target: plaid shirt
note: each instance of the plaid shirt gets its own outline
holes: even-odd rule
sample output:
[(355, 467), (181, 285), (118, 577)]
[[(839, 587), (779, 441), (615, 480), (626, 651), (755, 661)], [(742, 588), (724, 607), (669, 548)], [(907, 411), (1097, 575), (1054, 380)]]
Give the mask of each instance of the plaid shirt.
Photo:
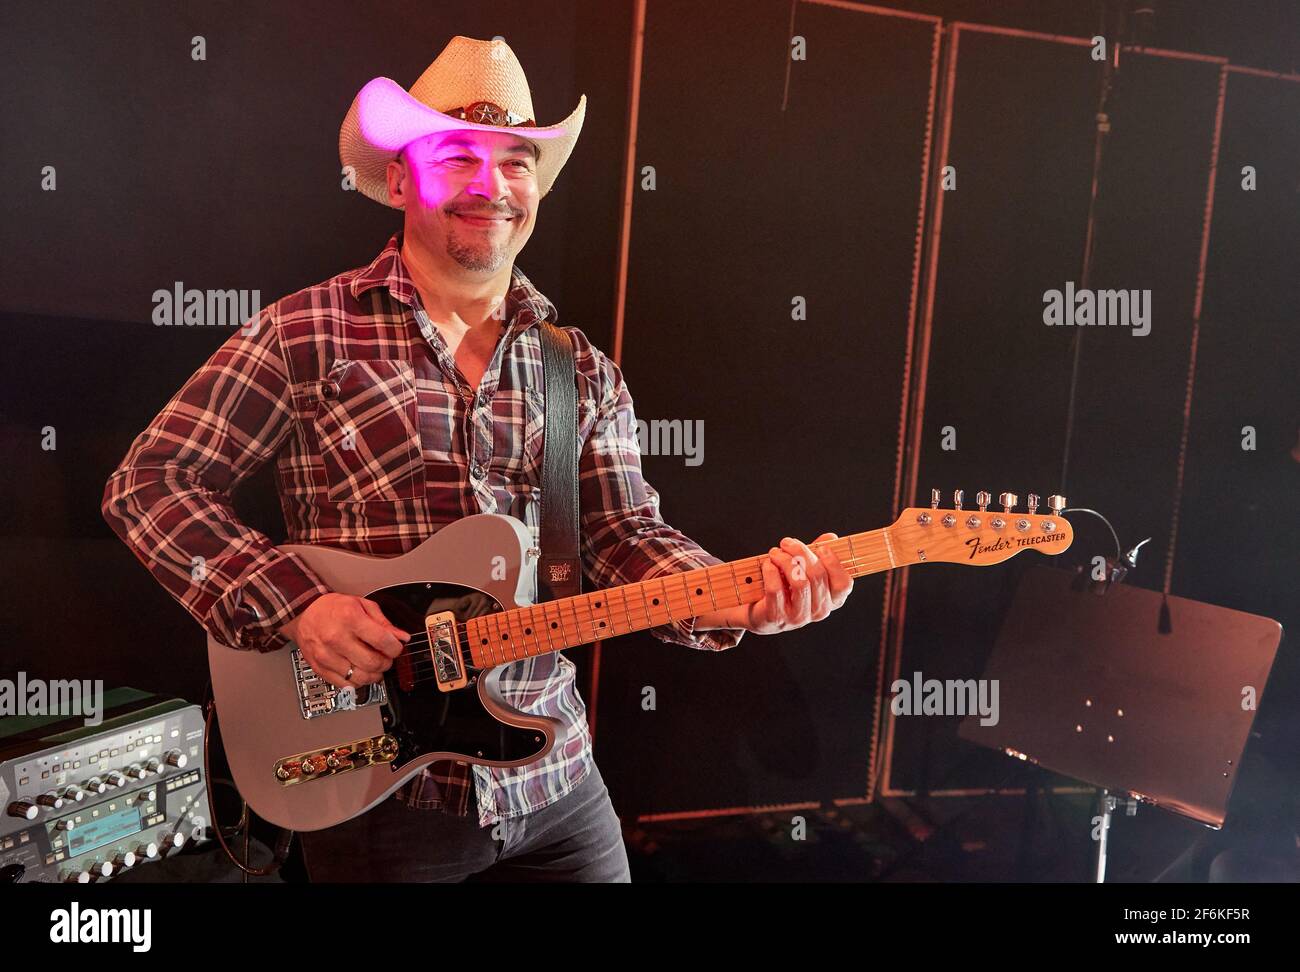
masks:
[[(516, 267), (505, 303), (504, 333), (476, 391), (468, 385), (428, 317), (400, 255), (402, 232), (396, 233), (372, 263), (280, 299), (235, 332), (187, 382), (136, 440), (106, 485), (102, 508), (106, 520), (164, 587), (217, 639), (233, 648), (270, 651), (288, 644), (278, 630), (329, 589), (300, 558), (239, 521), (229, 501), (234, 488), (263, 464), (275, 459), (276, 480), (290, 543), (322, 544), (385, 558), (405, 553), (454, 519), (489, 512), (516, 516), (538, 537), (543, 414), (540, 319), (555, 320), (555, 308)], [(584, 569), (594, 589), (613, 586), (720, 562), (659, 517), (657, 492), (642, 477), (632, 401), (618, 367), (576, 328), (567, 327), (577, 357), (580, 458), (581, 551)], [(480, 826), (539, 809), (564, 795), (586, 777), (592, 765), (591, 738), (571, 661), (558, 652), (511, 663), (501, 678), (506, 700), (525, 712), (558, 718), (567, 729), (546, 758), (516, 769), (435, 762), (397, 792), (409, 806), (466, 815), (476, 790)], [(733, 647), (744, 633), (739, 628), (695, 633), (690, 619), (650, 630), (660, 640), (713, 651)]]

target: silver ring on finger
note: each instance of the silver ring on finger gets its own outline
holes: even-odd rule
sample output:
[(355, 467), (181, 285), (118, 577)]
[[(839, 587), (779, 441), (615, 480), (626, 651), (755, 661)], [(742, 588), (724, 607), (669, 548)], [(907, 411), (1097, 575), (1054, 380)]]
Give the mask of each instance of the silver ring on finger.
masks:
[(345, 681), (351, 681), (354, 673), (354, 668), (350, 663), (349, 667), (345, 675)]

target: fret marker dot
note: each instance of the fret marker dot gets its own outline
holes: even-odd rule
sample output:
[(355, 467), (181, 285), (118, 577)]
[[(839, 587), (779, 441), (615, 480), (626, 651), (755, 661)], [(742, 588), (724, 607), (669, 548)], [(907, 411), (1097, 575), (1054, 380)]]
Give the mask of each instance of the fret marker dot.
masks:
[(556, 628), (558, 627), (558, 623), (554, 621), (551, 622), (551, 626), (552, 628)]
[(486, 645), (488, 643), (488, 639), (487, 638), (483, 638), (482, 640), (482, 644)]
[(603, 628), (604, 627), (606, 626), (606, 622), (602, 620), (602, 621), (599, 622), (599, 626)]
[(745, 579), (745, 583), (750, 584), (748, 583), (752, 583), (753, 579), (752, 577), (747, 576)]
[(503, 633), (502, 636), (502, 640), (508, 640), (509, 635), (507, 634), (509, 633)]
[(654, 598), (651, 602), (655, 605), (657, 605), (660, 603), (658, 598)]
[(532, 629), (530, 628), (526, 628), (525, 630), (525, 634), (527, 635), (531, 635), (532, 633)]
[(698, 588), (697, 587), (696, 592), (697, 596), (702, 594), (702, 588)]

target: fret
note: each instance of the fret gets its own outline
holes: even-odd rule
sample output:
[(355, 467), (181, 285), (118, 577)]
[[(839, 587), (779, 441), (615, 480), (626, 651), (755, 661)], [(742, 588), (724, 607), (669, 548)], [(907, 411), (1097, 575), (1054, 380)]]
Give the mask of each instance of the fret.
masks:
[[(630, 584), (467, 619), (464, 632), (475, 665), (490, 667), (611, 637), (658, 627), (701, 614), (761, 600), (765, 595), (760, 556), (697, 568)], [(847, 556), (850, 575), (859, 576), (891, 568), (899, 562), (887, 529), (843, 537), (814, 546), (814, 554), (833, 550), (843, 561)], [(730, 580), (731, 593), (721, 593), (719, 572), (725, 572)], [(673, 603), (679, 586), (684, 602), (680, 605)], [(639, 610), (630, 602), (639, 598)]]
[(532, 624), (530, 617), (530, 609), (523, 609), (514, 611), (519, 617), (519, 621), (522, 627), (522, 633), (520, 636), (520, 642), (525, 658), (540, 653), (528, 644), (528, 638), (535, 638), (535, 629)]
[(638, 583), (637, 587), (640, 593), (642, 607), (646, 615), (647, 627), (654, 627), (654, 623), (650, 611), (650, 602), (648, 592), (648, 583)]
[(666, 616), (664, 623), (669, 623), (676, 620), (673, 616), (673, 611), (671, 605), (671, 601), (667, 584), (667, 574), (658, 578), (660, 584), (663, 608)]
[(511, 662), (521, 657), (517, 654), (516, 643), (517, 632), (511, 622), (514, 611), (500, 615), (498, 623), (502, 630), (501, 644)]
[(504, 664), (509, 660), (506, 656), (505, 646), (501, 639), (501, 614), (494, 613), (489, 616), (491, 628), (490, 643), (498, 656), (500, 662)]
[(695, 616), (698, 612), (695, 611), (691, 603), (690, 596), (690, 584), (688, 580), (688, 572), (684, 572), (676, 575), (681, 579), (684, 592), (686, 596), (686, 606), (687, 616)]
[(486, 658), (488, 665), (498, 664), (491, 651), (491, 615), (482, 615), (478, 621), (478, 638), (481, 644), (478, 648)]
[(470, 648), (471, 660), (473, 664), (478, 665), (479, 655), (478, 651), (479, 645), (479, 636), (476, 630), (471, 630), (478, 627), (477, 618), (468, 618), (465, 623), (466, 640)]
[[(569, 603), (574, 620), (575, 635), (580, 635), (582, 628), (582, 623), (577, 610), (577, 601), (582, 598), (575, 597), (563, 599)], [(564, 647), (569, 647), (570, 638), (567, 632), (562, 627), (561, 632)], [(579, 644), (584, 643), (584, 641), (580, 640), (574, 643)]]
[(553, 652), (555, 649), (552, 632), (556, 630), (555, 626), (557, 622), (549, 616), (549, 609), (556, 602), (545, 602), (542, 607), (543, 620), (544, 628), (547, 634), (548, 645)]
[(599, 594), (592, 594), (592, 599), (592, 633), (596, 636), (591, 640), (598, 640), (604, 634), (608, 632), (608, 601), (606, 596)]
[(622, 591), (622, 600), (624, 613), (627, 618), (628, 626), (626, 634), (635, 630), (635, 626), (632, 620), (630, 612), (628, 608), (628, 603), (630, 586), (626, 586), (618, 589)]

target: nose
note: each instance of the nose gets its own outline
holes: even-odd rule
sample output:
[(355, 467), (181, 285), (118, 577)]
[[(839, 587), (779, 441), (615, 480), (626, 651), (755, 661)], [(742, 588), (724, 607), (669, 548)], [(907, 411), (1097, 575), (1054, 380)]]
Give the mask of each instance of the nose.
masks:
[(473, 177), (466, 186), (466, 191), (472, 194), (479, 195), (493, 202), (506, 198), (508, 186), (505, 176), (500, 167), (490, 160), (486, 159), (481, 161)]

